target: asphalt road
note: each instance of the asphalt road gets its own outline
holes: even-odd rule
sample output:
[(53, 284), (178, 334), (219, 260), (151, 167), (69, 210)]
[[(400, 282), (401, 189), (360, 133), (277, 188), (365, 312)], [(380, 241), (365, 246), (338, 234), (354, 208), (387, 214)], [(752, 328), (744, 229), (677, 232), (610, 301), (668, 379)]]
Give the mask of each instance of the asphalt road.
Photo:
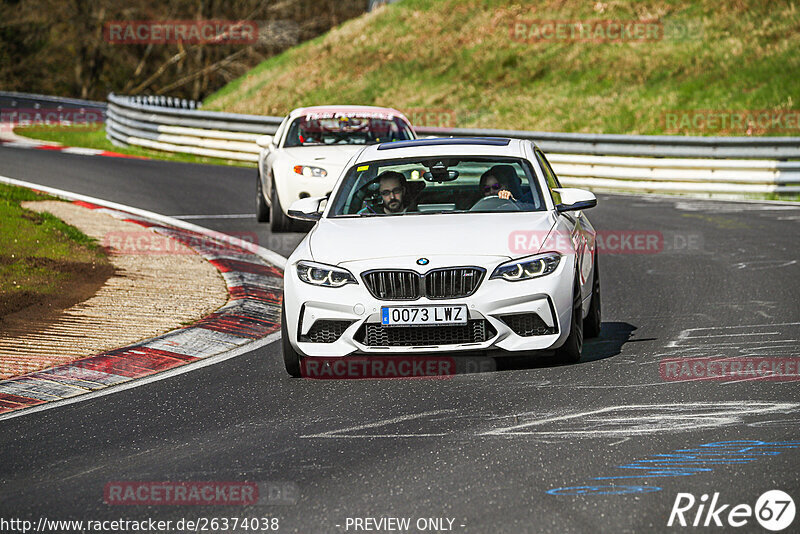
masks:
[[(581, 364), (557, 367), (545, 360), (502, 364), (497, 371), (462, 375), (443, 380), (292, 380), (283, 372), (279, 342), (209, 367), (104, 397), (0, 422), (0, 518), (89, 520), (210, 518), (278, 517), (281, 531), (309, 533), (355, 532), (353, 518), (399, 517), (411, 519), (448, 518), (453, 532), (631, 532), (685, 530), (666, 526), (678, 493), (691, 493), (699, 502), (684, 515), (691, 525), (703, 493), (729, 506), (719, 517), (728, 531), (728, 512), (736, 504), (754, 505), (763, 492), (778, 489), (800, 499), (800, 391), (793, 380), (672, 380), (670, 372), (702, 357), (794, 367), (800, 359), (800, 267), (798, 263), (800, 207), (696, 200), (602, 195), (589, 217), (598, 229), (620, 236), (623, 231), (662, 236), (658, 250), (601, 254), (604, 319), (602, 337), (587, 344)], [(173, 216), (239, 216), (253, 211), (255, 170), (189, 164), (90, 157), (0, 147), (0, 174), (98, 197)], [(107, 505), (102, 499), (106, 484), (119, 481), (252, 481), (297, 491), (295, 504), (260, 503), (246, 506)], [(194, 223), (227, 232), (255, 232), (261, 244), (287, 256), (301, 236), (274, 237), (251, 217), (191, 219)], [(738, 532), (764, 532), (752, 516)]]

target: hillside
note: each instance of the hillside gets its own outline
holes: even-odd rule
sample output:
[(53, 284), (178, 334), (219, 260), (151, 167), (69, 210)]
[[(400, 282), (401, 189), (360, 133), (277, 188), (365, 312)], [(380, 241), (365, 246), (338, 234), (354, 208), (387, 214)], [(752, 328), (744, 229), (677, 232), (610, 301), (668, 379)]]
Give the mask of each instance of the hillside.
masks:
[[(330, 103), (370, 104), (395, 107), (407, 112), (414, 123), (435, 126), (487, 127), (555, 131), (657, 134), (746, 135), (749, 110), (779, 112), (784, 118), (763, 128), (750, 123), (749, 134), (800, 135), (797, 117), (800, 105), (800, 6), (795, 2), (748, 0), (721, 2), (714, 0), (641, 2), (626, 0), (604, 2), (548, 1), (525, 4), (503, 0), (403, 0), (346, 22), (328, 33), (267, 60), (206, 99), (206, 109), (281, 116), (297, 106)], [(593, 40), (573, 39), (577, 22), (588, 23)], [(602, 19), (635, 26), (620, 33)], [(645, 27), (645, 39), (636, 38), (636, 26)], [(562, 21), (562, 28), (554, 30), (546, 25), (551, 21)], [(698, 109), (714, 112), (698, 117)]]

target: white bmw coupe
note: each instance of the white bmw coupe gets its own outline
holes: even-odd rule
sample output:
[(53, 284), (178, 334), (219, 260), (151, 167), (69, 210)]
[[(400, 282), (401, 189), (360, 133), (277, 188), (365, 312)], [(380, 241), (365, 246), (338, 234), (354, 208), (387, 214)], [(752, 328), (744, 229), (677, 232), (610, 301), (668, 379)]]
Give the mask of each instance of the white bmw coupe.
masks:
[(324, 195), (330, 192), (346, 164), (364, 145), (417, 138), (407, 118), (397, 110), (370, 106), (316, 106), (296, 109), (285, 118), (274, 135), (261, 136), (256, 142), (261, 148), (258, 165), (258, 178), (256, 190), (256, 215), (259, 222), (270, 222), (272, 232), (282, 232), (301, 229), (287, 216), (286, 209), (296, 199)]
[(463, 353), (496, 356), (529, 353), (554, 354), (565, 362), (579, 362), (584, 336), (598, 336), (601, 322), (600, 291), (594, 229), (582, 211), (597, 204), (592, 192), (562, 187), (542, 152), (533, 142), (507, 138), (439, 138), (380, 144), (362, 148), (328, 197), (304, 198), (290, 206), (289, 216), (317, 222), (289, 258), (285, 271), (282, 328), (284, 362), (289, 375), (302, 376), (302, 358), (344, 357), (351, 355), (434, 355)]

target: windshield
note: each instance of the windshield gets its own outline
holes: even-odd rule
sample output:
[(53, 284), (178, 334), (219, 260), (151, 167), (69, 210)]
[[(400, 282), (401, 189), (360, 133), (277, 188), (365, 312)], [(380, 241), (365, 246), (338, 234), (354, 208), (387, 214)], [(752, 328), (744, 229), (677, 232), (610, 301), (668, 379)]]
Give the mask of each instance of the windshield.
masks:
[(402, 118), (381, 112), (336, 112), (334, 113), (310, 113), (294, 120), (289, 127), (284, 147), (290, 147), (314, 145), (357, 144), (363, 145), (401, 140), (411, 140), (415, 137), (409, 126)]
[(501, 212), (540, 211), (546, 209), (542, 196), (529, 164), (521, 159), (493, 157), (449, 157), (378, 161), (356, 165), (347, 172), (333, 202), (330, 217), (352, 217), (479, 212)]

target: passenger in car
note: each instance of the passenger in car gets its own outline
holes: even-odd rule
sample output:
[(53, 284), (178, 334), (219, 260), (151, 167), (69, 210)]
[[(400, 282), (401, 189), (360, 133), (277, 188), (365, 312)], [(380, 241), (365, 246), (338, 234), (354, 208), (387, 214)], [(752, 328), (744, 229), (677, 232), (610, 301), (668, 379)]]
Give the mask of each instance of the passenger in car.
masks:
[(491, 169), (483, 174), (480, 178), (479, 187), (483, 198), (495, 195), (502, 199), (511, 200), (515, 200), (509, 189), (508, 184), (501, 180), (500, 176)]
[(479, 182), (480, 190), (483, 197), (496, 195), (500, 198), (528, 204), (533, 204), (533, 196), (529, 188), (522, 187), (522, 182), (513, 166), (505, 164), (499, 164), (493, 166), (482, 175)]

